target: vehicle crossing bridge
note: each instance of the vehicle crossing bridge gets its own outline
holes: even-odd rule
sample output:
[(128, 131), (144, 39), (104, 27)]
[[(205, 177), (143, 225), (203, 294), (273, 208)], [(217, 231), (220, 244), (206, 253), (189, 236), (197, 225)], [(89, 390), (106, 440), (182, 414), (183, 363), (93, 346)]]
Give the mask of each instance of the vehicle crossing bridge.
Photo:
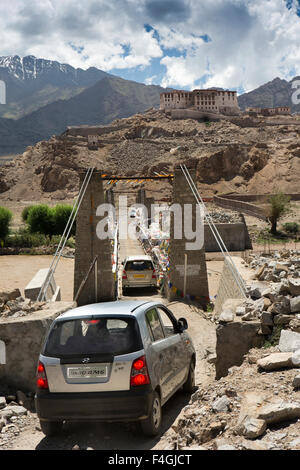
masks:
[[(173, 188), (172, 203), (183, 208), (184, 204), (190, 204), (192, 208), (191, 214), (193, 225), (195, 225), (197, 202), (181, 169), (177, 167), (172, 175), (158, 175), (151, 177), (110, 177), (99, 172), (94, 171), (86, 188), (79, 208), (76, 220), (76, 236), (74, 282), (74, 297), (79, 305), (102, 301), (113, 300), (117, 297), (115, 285), (117, 280), (112, 271), (112, 260), (114, 245), (110, 239), (100, 239), (97, 235), (97, 224), (108, 215), (97, 215), (97, 208), (107, 202), (115, 205), (113, 188), (105, 190), (103, 182), (130, 181), (167, 180), (172, 181)], [(184, 291), (198, 299), (201, 304), (206, 305), (209, 301), (208, 283), (204, 247), (195, 250), (187, 251), (186, 244), (192, 241), (187, 238), (183, 229), (181, 238), (174, 238), (174, 232), (176, 231), (174, 214), (171, 213), (169, 259), (169, 268), (166, 289), (166, 294), (169, 300), (176, 298), (178, 291)], [(147, 198), (144, 187), (137, 190), (136, 203), (145, 205), (149, 209), (154, 202), (154, 198)], [(85, 281), (87, 274), (93, 261), (94, 267)], [(195, 170), (190, 170), (191, 177), (195, 180)], [(84, 172), (81, 176), (81, 187), (84, 182), (85, 175)], [(184, 223), (184, 211), (182, 211), (180, 223)], [(97, 256), (97, 262), (94, 261)]]
[[(204, 217), (220, 248), (229, 263), (228, 267), (242, 297), (245, 297), (245, 288), (243, 282), (232, 261), (217, 228), (204, 210), (204, 204), (196, 186), (196, 170), (180, 165), (172, 175), (159, 175), (144, 177), (109, 176), (91, 168), (80, 174), (80, 189), (78, 197), (50, 268), (48, 277), (40, 292), (39, 299), (43, 301), (71, 228), (76, 218), (76, 234), (74, 280), (74, 299), (79, 306), (97, 302), (115, 300), (118, 296), (119, 241), (118, 234), (120, 230), (116, 213), (120, 209), (114, 189), (117, 182), (141, 183), (151, 180), (164, 180), (172, 183), (172, 191), (171, 204), (168, 208), (170, 223), (168, 259), (168, 268), (164, 275), (164, 293), (169, 300), (188, 298), (196, 301), (204, 307), (210, 302), (204, 244)], [(145, 187), (141, 186), (136, 192), (136, 204), (145, 207), (150, 215), (145, 221), (152, 222), (152, 206), (155, 201), (153, 197), (146, 197)], [(199, 228), (203, 230), (202, 243), (195, 244)], [(99, 226), (102, 230), (106, 226), (105, 236), (99, 236)], [(202, 225), (198, 223), (199, 211), (202, 218)], [(114, 208), (108, 218), (109, 208)], [(191, 228), (186, 232), (186, 223)], [(132, 185), (129, 190), (132, 194)]]

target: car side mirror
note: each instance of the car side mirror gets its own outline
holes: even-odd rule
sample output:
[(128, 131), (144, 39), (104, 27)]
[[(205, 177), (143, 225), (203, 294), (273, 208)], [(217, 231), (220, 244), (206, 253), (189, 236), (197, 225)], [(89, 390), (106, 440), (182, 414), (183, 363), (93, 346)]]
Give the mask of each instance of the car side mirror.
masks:
[(180, 332), (182, 332), (187, 329), (188, 329), (188, 324), (186, 319), (184, 318), (180, 318), (178, 321), (178, 328)]

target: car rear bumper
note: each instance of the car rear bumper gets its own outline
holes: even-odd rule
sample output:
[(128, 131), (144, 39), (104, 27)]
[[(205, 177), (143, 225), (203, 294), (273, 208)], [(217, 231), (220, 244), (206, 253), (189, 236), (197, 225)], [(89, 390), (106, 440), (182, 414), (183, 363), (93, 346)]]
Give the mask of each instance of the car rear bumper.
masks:
[(122, 287), (129, 288), (147, 287), (157, 287), (157, 281), (151, 282), (133, 282), (129, 281), (131, 282), (126, 282), (122, 284)]
[(142, 389), (118, 392), (66, 393), (51, 393), (47, 391), (38, 391), (35, 397), (35, 402), (37, 414), (40, 420), (53, 421), (91, 421), (133, 421), (143, 419), (149, 415), (153, 394), (152, 388), (148, 386), (144, 386), (140, 388)]

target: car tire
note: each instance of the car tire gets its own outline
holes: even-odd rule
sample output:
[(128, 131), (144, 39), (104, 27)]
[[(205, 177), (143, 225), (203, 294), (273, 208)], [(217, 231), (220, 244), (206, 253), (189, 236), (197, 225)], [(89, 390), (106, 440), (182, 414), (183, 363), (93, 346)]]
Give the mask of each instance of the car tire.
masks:
[(162, 413), (160, 395), (155, 391), (152, 400), (150, 414), (147, 419), (141, 421), (141, 425), (142, 431), (146, 436), (154, 436), (158, 435), (161, 429), (162, 419)]
[(42, 431), (47, 437), (49, 436), (53, 436), (58, 434), (61, 432), (63, 424), (62, 422), (46, 421), (40, 421), (40, 426)]
[(190, 364), (188, 376), (186, 381), (183, 385), (183, 391), (187, 393), (191, 393), (194, 391), (195, 387), (195, 363), (193, 359)]

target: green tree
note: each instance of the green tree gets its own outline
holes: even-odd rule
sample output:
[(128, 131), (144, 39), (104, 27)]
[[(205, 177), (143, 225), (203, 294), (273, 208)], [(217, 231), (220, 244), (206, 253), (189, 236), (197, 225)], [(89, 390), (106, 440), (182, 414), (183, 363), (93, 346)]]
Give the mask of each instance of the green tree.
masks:
[(50, 207), (44, 204), (42, 204), (31, 207), (28, 213), (27, 219), (27, 223), (29, 227), (30, 232), (35, 233), (37, 232), (46, 235), (52, 235), (54, 227), (53, 212)]
[[(53, 217), (53, 225), (54, 223), (53, 233), (57, 235), (61, 235), (63, 234), (68, 221), (70, 216), (72, 212), (72, 206), (64, 204), (58, 204), (52, 209)], [(70, 235), (75, 235), (75, 221), (74, 223), (71, 230)]]
[(12, 219), (12, 212), (6, 208), (2, 207), (0, 207), (0, 241), (3, 243), (9, 233), (9, 229), (10, 223)]
[(269, 221), (271, 224), (271, 233), (275, 235), (277, 234), (277, 225), (278, 221), (287, 211), (289, 209), (290, 197), (283, 193), (284, 192), (279, 192), (279, 193), (272, 195), (269, 199), (270, 206), (267, 214)]
[(29, 210), (33, 207), (35, 206), (30, 205), (32, 206), (26, 206), (23, 210), (21, 215), (23, 222), (27, 223), (28, 213), (29, 215)]

